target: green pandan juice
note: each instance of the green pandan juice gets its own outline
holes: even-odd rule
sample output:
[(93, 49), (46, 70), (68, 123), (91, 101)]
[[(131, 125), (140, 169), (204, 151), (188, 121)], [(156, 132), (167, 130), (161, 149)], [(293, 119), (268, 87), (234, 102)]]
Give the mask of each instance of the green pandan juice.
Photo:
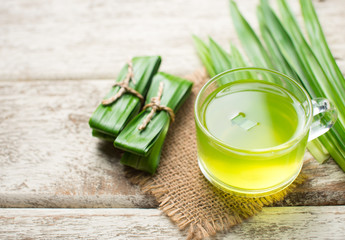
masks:
[(302, 134), (306, 118), (303, 108), (303, 103), (299, 102), (295, 96), (280, 86), (267, 82), (249, 79), (224, 85), (216, 89), (207, 96), (200, 108), (200, 117), (201, 125), (196, 124), (197, 132), (198, 156), (200, 167), (206, 177), (217, 186), (227, 190), (235, 190), (239, 192), (267, 192), (270, 188), (275, 189), (280, 185), (285, 187), (287, 182), (295, 179), (302, 165), (302, 160), (307, 142), (308, 134), (305, 134), (298, 144), (292, 144), (291, 141)]

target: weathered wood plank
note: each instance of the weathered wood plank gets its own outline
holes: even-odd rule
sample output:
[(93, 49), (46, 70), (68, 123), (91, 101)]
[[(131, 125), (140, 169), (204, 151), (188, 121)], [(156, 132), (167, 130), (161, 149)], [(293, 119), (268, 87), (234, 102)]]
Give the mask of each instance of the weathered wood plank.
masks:
[[(201, 66), (192, 43), (191, 35), (196, 34), (203, 37), (212, 36), (224, 46), (228, 46), (229, 38), (237, 43), (237, 38), (230, 20), (227, 1), (197, 0), (185, 1), (181, 0), (161, 1), (152, 0), (138, 1), (119, 0), (115, 1), (69, 0), (13, 0), (3, 1), (0, 7), (0, 80), (15, 79), (57, 79), (114, 78), (124, 62), (131, 56), (142, 55), (160, 54), (163, 58), (162, 70), (181, 75), (188, 74)], [(341, 69), (345, 69), (345, 45), (343, 44), (345, 23), (343, 13), (345, 2), (341, 0), (332, 0), (322, 1), (314, 0), (331, 47), (338, 60)], [(256, 22), (255, 6), (258, 0), (237, 1), (241, 9), (252, 23)], [(298, 0), (289, 1), (297, 10)]]
[[(0, 206), (5, 207), (151, 207), (157, 206), (152, 198), (142, 195), (136, 187), (130, 185), (124, 175), (123, 167), (119, 162), (120, 153), (115, 151), (111, 143), (105, 143), (91, 136), (91, 131), (88, 125), (88, 119), (104, 94), (112, 84), (112, 80), (99, 80), (69, 81), (0, 81), (0, 202)], [(311, 175), (310, 179), (289, 197), (282, 205), (314, 205), (345, 204), (345, 175), (333, 161), (320, 165), (307, 153), (306, 157), (305, 172)]]
[(345, 227), (344, 224), (345, 210), (345, 206), (329, 207), (290, 207), (264, 208), (263, 212), (252, 218), (233, 228), (231, 233), (226, 235), (225, 239), (309, 239), (343, 239)]
[[(74, 239), (78, 238), (89, 239), (185, 239), (185, 233), (178, 230), (171, 221), (158, 210), (154, 209), (0, 209), (0, 238), (5, 239), (55, 239), (59, 238), (68, 239)], [(234, 227), (229, 233), (217, 235), (216, 239), (333, 239), (343, 239), (345, 228), (344, 224), (345, 220), (345, 206), (338, 206), (334, 207), (287, 207), (265, 208), (263, 212)]]
[(83, 81), (83, 85), (78, 81), (60, 81), (10, 82), (1, 82), (0, 93), (0, 205), (8, 207), (132, 207), (136, 206), (145, 207), (153, 207), (155, 203), (152, 198), (142, 195), (138, 188), (131, 186), (124, 177), (123, 167), (119, 162), (120, 153), (115, 151), (111, 143), (105, 143), (91, 136), (91, 131), (88, 125), (88, 120), (102, 97), (112, 85), (112, 81)]
[(321, 165), (317, 163), (315, 159), (312, 158), (311, 154), (307, 152), (305, 155), (305, 159), (303, 168), (303, 172), (307, 175), (308, 179), (284, 200), (276, 205), (282, 206), (313, 205), (345, 205), (345, 175), (343, 171), (339, 168), (333, 160)]
[(43, 79), (54, 78), (58, 79), (103, 78), (113, 78), (127, 59), (132, 56), (160, 54), (163, 58), (162, 70), (179, 74), (187, 74), (198, 68), (200, 64), (193, 47), (192, 34), (212, 35), (217, 36), (225, 44), (231, 33), (223, 30), (230, 27), (227, 5), (226, 1), (201, 1), (196, 0), (186, 1), (181, 0), (165, 1), (148, 0), (142, 1), (130, 1), (126, 0), (112, 1), (73, 0), (51, 0), (47, 1), (37, 0), (5, 1), (0, 7), (0, 79)]

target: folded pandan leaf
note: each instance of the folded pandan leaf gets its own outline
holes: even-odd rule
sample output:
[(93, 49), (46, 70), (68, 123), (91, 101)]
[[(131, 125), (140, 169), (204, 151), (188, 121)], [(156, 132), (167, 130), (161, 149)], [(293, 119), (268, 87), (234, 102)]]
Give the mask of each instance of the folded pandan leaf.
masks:
[[(152, 173), (154, 173), (159, 163), (160, 153), (171, 119), (171, 117), (168, 112), (163, 110), (155, 112), (152, 119), (148, 123), (145, 129), (141, 130), (139, 128), (153, 109), (150, 107), (141, 112), (141, 113), (131, 120), (115, 140), (114, 145), (116, 147), (126, 151), (121, 160), (123, 164), (142, 170)], [(163, 86), (162, 93), (160, 100), (160, 105), (167, 107), (176, 112), (190, 94), (193, 83), (185, 79), (164, 73), (158, 73), (153, 79), (146, 100), (146, 104), (149, 104), (153, 98), (157, 97), (160, 86)]]
[(169, 128), (170, 122), (171, 121), (167, 121), (158, 137), (156, 142), (153, 146), (151, 151), (147, 157), (137, 155), (132, 153), (127, 152), (126, 151), (122, 157), (120, 162), (124, 165), (129, 166), (136, 169), (148, 172), (149, 173), (154, 174), (159, 164), (160, 160), (160, 156), (163, 144)]
[[(139, 112), (141, 104), (141, 99), (131, 93), (126, 92), (113, 102), (103, 103), (107, 100), (113, 97), (121, 91), (121, 86), (113, 86), (112, 88), (105, 97), (103, 101), (97, 108), (89, 120), (89, 125), (93, 130), (92, 135), (112, 142), (129, 121)], [(127, 64), (122, 68), (116, 80), (116, 84), (123, 82), (126, 78), (130, 70), (133, 70), (133, 77), (130, 79), (128, 87), (134, 90), (143, 96), (145, 96), (151, 83), (153, 77), (157, 72), (161, 62), (161, 56), (144, 56), (142, 57), (134, 57), (131, 61), (131, 66)]]

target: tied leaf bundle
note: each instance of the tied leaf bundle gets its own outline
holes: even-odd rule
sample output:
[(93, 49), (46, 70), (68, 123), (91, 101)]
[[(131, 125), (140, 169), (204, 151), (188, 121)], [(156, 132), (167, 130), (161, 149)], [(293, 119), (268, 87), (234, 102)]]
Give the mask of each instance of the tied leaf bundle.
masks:
[(139, 112), (141, 104), (141, 98), (146, 95), (147, 92), (153, 77), (157, 72), (161, 62), (160, 56), (145, 56), (141, 57), (135, 57), (121, 69), (115, 84), (95, 111), (88, 122), (93, 131), (92, 132), (93, 136), (101, 138), (113, 142), (120, 132), (131, 119)]
[(268, 0), (260, 0), (260, 4), (257, 9), (260, 30), (262, 39), (260, 39), (253, 29), (242, 15), (234, 1), (230, 0), (230, 10), (233, 22), (239, 38), (246, 54), (251, 63), (247, 63), (245, 59), (240, 55), (238, 50), (232, 44), (230, 55), (211, 39), (209, 46), (198, 38), (194, 37), (195, 44), (201, 59), (208, 72), (211, 77), (221, 72), (231, 68), (253, 66), (275, 69), (282, 72), (300, 82), (308, 92), (311, 97), (323, 97), (331, 100), (338, 110), (338, 120), (331, 130), (308, 144), (308, 149), (319, 162), (322, 162), (329, 158), (329, 153), (340, 167), (345, 171), (345, 143), (343, 137), (345, 134), (345, 108), (344, 104), (345, 100), (345, 80), (334, 59), (330, 51), (311, 0), (300, 0), (301, 9), (309, 40), (307, 40), (302, 32), (298, 23), (288, 5), (286, 0), (277, 0), (280, 18), (270, 6)]
[[(193, 83), (185, 79), (164, 73), (158, 73), (153, 79), (146, 100), (146, 106), (149, 106), (131, 120), (115, 140), (114, 145), (116, 147), (126, 151), (121, 160), (122, 164), (141, 170), (148, 172), (152, 174), (155, 172), (159, 162), (161, 150), (172, 118), (172, 116), (168, 109), (170, 109), (175, 113), (184, 102), (190, 94)], [(154, 111), (155, 106), (162, 106)], [(143, 125), (146, 121), (146, 125), (143, 129)], [(151, 118), (147, 119), (150, 114)]]

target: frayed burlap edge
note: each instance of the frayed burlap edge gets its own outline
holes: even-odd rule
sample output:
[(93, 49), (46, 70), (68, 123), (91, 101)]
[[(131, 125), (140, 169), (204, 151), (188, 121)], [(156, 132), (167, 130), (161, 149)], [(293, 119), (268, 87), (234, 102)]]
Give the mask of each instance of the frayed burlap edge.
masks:
[[(287, 194), (291, 192), (307, 178), (304, 174), (300, 174), (297, 178), (290, 186), (279, 192), (269, 196), (257, 198), (247, 198), (235, 196), (224, 192), (213, 186), (204, 178), (199, 169), (197, 164), (194, 122), (192, 113), (195, 97), (202, 85), (206, 82), (208, 78), (205, 70), (200, 70), (187, 77), (189, 79), (194, 82), (193, 92), (191, 97), (181, 109), (182, 113), (178, 114), (175, 122), (170, 129), (162, 151), (161, 162), (156, 174), (152, 176), (132, 169), (127, 168), (127, 176), (133, 184), (139, 185), (144, 193), (152, 194), (159, 204), (159, 208), (182, 230), (187, 232), (187, 239), (201, 239), (215, 235), (218, 232), (226, 232), (233, 226), (254, 215), (261, 211), (264, 206), (269, 206), (284, 199)], [(196, 191), (194, 188), (200, 187)]]
[[(277, 202), (281, 201), (299, 185), (303, 183), (307, 178), (306, 174), (301, 173), (291, 185), (279, 192), (269, 196), (268, 196), (251, 199), (256, 203), (241, 209), (241, 214), (234, 215), (232, 214), (226, 215), (222, 218), (218, 219), (205, 219), (195, 223), (186, 218), (181, 210), (175, 207), (175, 201), (169, 194), (169, 190), (165, 189), (165, 185), (157, 185), (150, 181), (155, 176), (150, 176), (144, 173), (140, 173), (128, 168), (127, 175), (132, 183), (138, 185), (144, 193), (153, 195), (159, 204), (159, 209), (163, 211), (178, 227), (181, 230), (187, 230), (187, 239), (201, 239), (213, 236), (218, 232), (227, 232), (231, 227), (240, 223), (244, 220), (255, 215), (261, 211), (263, 207), (272, 205)], [(219, 193), (219, 199), (222, 201), (227, 201), (227, 197), (223, 197), (228, 194), (220, 190), (210, 185), (210, 186), (214, 191)], [(243, 198), (244, 202), (249, 199)], [(236, 197), (229, 194), (229, 197)]]

